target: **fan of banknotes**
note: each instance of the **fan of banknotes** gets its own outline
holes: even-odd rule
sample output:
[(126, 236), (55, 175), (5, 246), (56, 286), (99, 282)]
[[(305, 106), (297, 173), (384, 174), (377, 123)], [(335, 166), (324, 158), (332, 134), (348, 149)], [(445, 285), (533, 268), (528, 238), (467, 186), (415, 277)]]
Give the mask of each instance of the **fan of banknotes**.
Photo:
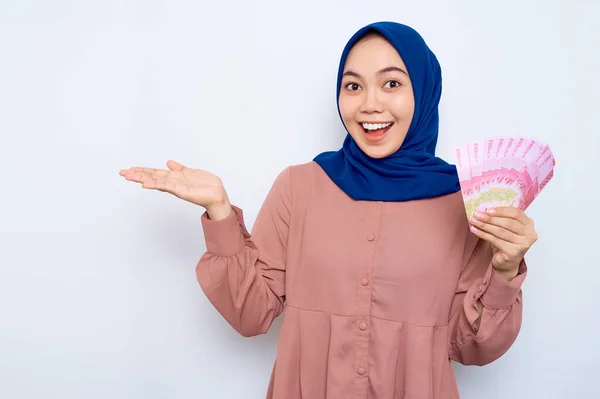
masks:
[(470, 143), (455, 149), (455, 160), (467, 216), (470, 218), (475, 211), (495, 206), (513, 206), (525, 210), (553, 177), (555, 161), (550, 147), (535, 140), (523, 137), (498, 137)]

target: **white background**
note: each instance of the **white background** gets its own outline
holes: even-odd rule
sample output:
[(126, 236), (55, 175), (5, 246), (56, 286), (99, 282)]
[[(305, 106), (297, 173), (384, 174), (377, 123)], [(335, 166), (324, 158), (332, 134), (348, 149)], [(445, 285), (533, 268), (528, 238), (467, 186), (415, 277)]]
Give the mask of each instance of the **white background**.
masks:
[(264, 398), (282, 320), (277, 320), (269, 334), (247, 340), (233, 331), (211, 306), (195, 280), (194, 267), (205, 248), (200, 222), (202, 210), (168, 195), (143, 189), (118, 177), (119, 169), (135, 165), (162, 167), (171, 157), (190, 166), (210, 170), (223, 178), (233, 202), (245, 210), (249, 228), (274, 178), (286, 165), (310, 161), (320, 151), (338, 149), (345, 135), (335, 108), (335, 81), (339, 57), (346, 41), (359, 27), (377, 20), (393, 20), (411, 25), (421, 32), (442, 63), (444, 79), (438, 155), (449, 159), (453, 147), (469, 140), (507, 134), (528, 135), (551, 144), (557, 160), (556, 176), (527, 212), (535, 219), (540, 238), (528, 256), (530, 272), (524, 288), (524, 324), (517, 342), (503, 358), (484, 368), (455, 366), (463, 399), (599, 398), (600, 341), (598, 224), (598, 161), (591, 160), (599, 146), (600, 3), (592, 0), (422, 1), (343, 1), (305, 0), (293, 3), (275, 0), (219, 2), (177, 0), (47, 1), (1, 0), (0, 15), (0, 399)]

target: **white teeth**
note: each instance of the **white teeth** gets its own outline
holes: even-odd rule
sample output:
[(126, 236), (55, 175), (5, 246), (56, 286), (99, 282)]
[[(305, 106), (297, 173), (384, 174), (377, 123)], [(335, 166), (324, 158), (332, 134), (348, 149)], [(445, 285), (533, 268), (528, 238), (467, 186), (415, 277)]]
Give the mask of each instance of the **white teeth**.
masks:
[(374, 124), (368, 123), (362, 123), (363, 128), (367, 130), (376, 130), (385, 128), (391, 125), (393, 123), (378, 123)]

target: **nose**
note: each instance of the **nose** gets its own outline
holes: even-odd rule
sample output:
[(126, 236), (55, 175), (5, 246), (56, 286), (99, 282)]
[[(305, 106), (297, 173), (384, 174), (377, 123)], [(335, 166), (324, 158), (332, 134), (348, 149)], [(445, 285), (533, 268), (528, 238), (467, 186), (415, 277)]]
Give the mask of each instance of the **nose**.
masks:
[(364, 95), (363, 101), (359, 110), (364, 113), (378, 113), (383, 112), (383, 107), (379, 95), (380, 93), (376, 90), (365, 90)]

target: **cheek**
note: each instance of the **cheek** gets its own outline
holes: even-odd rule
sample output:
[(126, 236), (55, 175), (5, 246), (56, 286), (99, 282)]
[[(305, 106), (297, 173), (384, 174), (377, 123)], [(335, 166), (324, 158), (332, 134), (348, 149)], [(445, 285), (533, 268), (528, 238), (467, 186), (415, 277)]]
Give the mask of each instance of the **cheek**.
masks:
[(390, 110), (399, 120), (404, 121), (408, 119), (409, 124), (414, 112), (414, 100), (411, 94), (409, 94), (395, 96), (390, 102)]
[(351, 98), (345, 97), (340, 97), (339, 104), (340, 112), (342, 119), (347, 128), (353, 129), (353, 122), (356, 122), (356, 116), (358, 108), (358, 102)]

